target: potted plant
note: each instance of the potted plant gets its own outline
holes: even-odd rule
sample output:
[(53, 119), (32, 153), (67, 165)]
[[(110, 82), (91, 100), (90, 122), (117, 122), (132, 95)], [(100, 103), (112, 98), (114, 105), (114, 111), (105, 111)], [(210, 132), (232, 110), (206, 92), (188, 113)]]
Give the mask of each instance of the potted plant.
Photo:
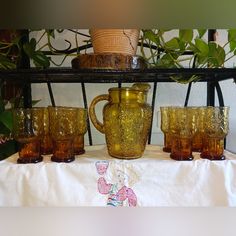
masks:
[(140, 30), (136, 29), (91, 29), (89, 30), (91, 37), (91, 41), (93, 46), (94, 52), (99, 54), (102, 53), (118, 53), (130, 55), (134, 55), (136, 54), (139, 38)]
[(138, 29), (89, 29), (90, 37), (90, 41), (91, 41), (94, 53), (81, 54), (72, 60), (72, 67), (76, 69), (105, 69), (118, 70), (137, 69), (141, 69), (146, 68), (146, 64), (142, 57), (136, 55), (139, 40), (140, 30)]

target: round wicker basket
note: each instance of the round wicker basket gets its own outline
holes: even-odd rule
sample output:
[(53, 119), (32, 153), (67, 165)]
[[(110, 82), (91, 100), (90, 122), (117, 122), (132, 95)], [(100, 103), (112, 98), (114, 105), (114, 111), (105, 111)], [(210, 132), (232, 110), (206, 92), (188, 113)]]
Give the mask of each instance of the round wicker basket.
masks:
[(137, 29), (90, 29), (90, 32), (94, 53), (98, 54), (103, 53), (119, 53), (131, 55), (135, 55), (136, 54), (140, 31)]

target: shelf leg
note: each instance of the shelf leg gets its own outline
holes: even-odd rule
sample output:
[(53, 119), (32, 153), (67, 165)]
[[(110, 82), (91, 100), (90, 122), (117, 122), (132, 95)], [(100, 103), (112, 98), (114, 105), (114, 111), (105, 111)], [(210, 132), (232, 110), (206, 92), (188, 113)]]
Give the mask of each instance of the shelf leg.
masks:
[[(83, 98), (84, 104), (84, 108), (88, 110), (87, 98), (86, 93), (85, 85), (82, 81), (81, 85)], [(89, 144), (90, 146), (93, 145), (92, 136), (89, 117), (88, 115), (87, 120), (88, 136), (89, 140)]]
[(151, 144), (152, 132), (153, 120), (153, 116), (155, 104), (156, 95), (157, 83), (158, 82), (154, 82), (153, 93), (152, 98), (152, 102), (151, 107), (152, 105), (152, 111), (151, 124), (150, 131), (148, 139), (148, 144)]

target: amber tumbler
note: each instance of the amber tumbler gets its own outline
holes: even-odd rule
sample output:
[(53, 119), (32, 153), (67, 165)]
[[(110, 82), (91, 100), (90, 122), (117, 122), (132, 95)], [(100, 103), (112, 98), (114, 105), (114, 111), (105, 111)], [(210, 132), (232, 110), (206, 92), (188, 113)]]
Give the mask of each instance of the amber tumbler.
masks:
[(171, 136), (169, 128), (169, 112), (171, 108), (172, 107), (165, 106), (167, 107), (160, 107), (161, 115), (161, 129), (164, 135), (164, 144), (163, 151), (166, 152), (171, 152)]
[(45, 155), (52, 154), (53, 147), (52, 140), (50, 136), (49, 129), (49, 112), (47, 107), (40, 108), (43, 110), (43, 133), (41, 143), (41, 154)]
[(75, 121), (78, 127), (77, 126), (78, 131), (76, 136), (75, 137), (73, 142), (74, 154), (76, 155), (80, 155), (84, 153), (85, 153), (84, 146), (84, 136), (87, 131), (87, 109), (81, 108), (76, 108), (77, 110), (77, 118)]
[(229, 117), (229, 107), (208, 107), (205, 114), (204, 119), (204, 127), (203, 146), (201, 154), (201, 158), (203, 158), (211, 160), (223, 160), (225, 159), (224, 152), (224, 140), (228, 132), (229, 126), (228, 115)]
[(43, 110), (38, 108), (20, 109), (22, 108), (13, 110), (13, 134), (16, 141), (17, 141), (18, 147), (19, 158), (17, 159), (17, 163), (37, 163), (43, 160), (40, 151), (40, 145), (42, 137), (43, 123)]
[(192, 137), (192, 151), (195, 152), (201, 152), (202, 150), (203, 142), (204, 124), (205, 110), (206, 112), (207, 107), (199, 106), (201, 107), (187, 107), (189, 113), (190, 119), (192, 123), (193, 134)]
[(175, 160), (193, 160), (192, 151), (192, 143), (193, 129), (193, 125), (190, 113), (189, 113), (187, 108), (181, 107), (172, 107), (170, 110), (169, 125), (170, 133), (172, 138), (171, 152), (170, 157)]
[(59, 162), (70, 162), (74, 160), (75, 158), (73, 145), (74, 139), (78, 134), (78, 126), (76, 122), (78, 114), (78, 112), (76, 108), (68, 107), (49, 107), (49, 114), (50, 134), (52, 138), (53, 144), (53, 153), (51, 159), (52, 161)]

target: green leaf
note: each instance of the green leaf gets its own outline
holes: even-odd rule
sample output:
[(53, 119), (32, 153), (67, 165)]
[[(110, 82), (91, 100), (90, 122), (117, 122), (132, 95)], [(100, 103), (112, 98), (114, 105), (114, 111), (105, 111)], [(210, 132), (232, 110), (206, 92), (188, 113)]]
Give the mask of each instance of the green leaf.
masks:
[(196, 62), (195, 67), (204, 66), (207, 64), (209, 59), (208, 56), (204, 56), (198, 55), (196, 58)]
[(36, 51), (32, 57), (34, 63), (36, 67), (40, 67), (47, 68), (50, 66), (50, 58), (46, 56), (43, 52), (39, 51)]
[(200, 76), (193, 75), (190, 77), (186, 76), (188, 77), (180, 75), (175, 75), (177, 76), (170, 76), (171, 79), (179, 83), (186, 84), (191, 82), (195, 82), (200, 79)]
[(236, 41), (231, 41), (229, 42), (230, 48), (230, 52), (234, 51), (236, 48)]
[(205, 56), (207, 56), (209, 52), (209, 48), (207, 43), (203, 40), (199, 38), (196, 38), (195, 41), (195, 46), (197, 51), (195, 52), (202, 57)]
[(3, 135), (8, 136), (9, 135), (11, 131), (2, 123), (1, 122), (0, 120), (0, 135)]
[(236, 41), (236, 29), (229, 29), (228, 32), (228, 41), (232, 41), (230, 40)]
[(185, 50), (186, 52), (186, 46), (189, 45), (185, 42), (180, 40), (178, 43), (179, 43), (179, 49), (180, 51), (178, 52), (183, 53)]
[(215, 42), (209, 42), (209, 62), (212, 67), (221, 67), (224, 63), (226, 55), (225, 52), (224, 48), (219, 45)]
[(229, 30), (228, 31), (228, 40), (230, 47), (230, 52), (234, 51), (236, 47), (236, 31), (235, 29), (231, 29)]
[(3, 122), (1, 123), (11, 131), (13, 127), (13, 123), (12, 112), (8, 110), (3, 111), (0, 115), (0, 122)]
[(209, 47), (207, 43), (202, 39), (198, 38), (197, 37), (194, 41), (196, 42), (193, 44), (191, 42), (190, 47), (194, 53), (194, 54), (196, 57), (196, 65), (197, 67), (201, 65), (205, 65), (208, 61)]
[(14, 154), (14, 152), (15, 154), (17, 150), (16, 149), (16, 144), (14, 140), (10, 140), (3, 144), (0, 144), (0, 160), (2, 160)]
[(178, 38), (175, 37), (173, 38), (172, 39), (165, 43), (164, 47), (168, 49), (169, 50), (175, 50), (179, 49), (179, 43)]
[(33, 57), (35, 52), (36, 46), (36, 39), (34, 38), (32, 38), (29, 43), (25, 43), (23, 46), (23, 48), (26, 54), (31, 58)]
[(32, 106), (34, 106), (42, 100), (32, 100)]
[(7, 57), (0, 54), (0, 68), (3, 69), (14, 69), (16, 68), (16, 64), (13, 62)]
[(205, 34), (207, 31), (206, 29), (198, 29), (197, 32), (198, 30), (199, 38), (202, 38)]
[(171, 68), (175, 68), (177, 67), (175, 61), (178, 57), (176, 54), (167, 53), (161, 57), (158, 61), (158, 67)]
[(181, 41), (187, 42), (191, 42), (193, 38), (193, 30), (179, 30), (179, 37)]
[(144, 39), (147, 39), (154, 43), (154, 44), (159, 45), (160, 42), (158, 36), (151, 30), (143, 30), (144, 35), (143, 33)]
[(170, 31), (173, 29), (159, 29), (157, 35), (161, 36), (165, 35), (163, 34)]

